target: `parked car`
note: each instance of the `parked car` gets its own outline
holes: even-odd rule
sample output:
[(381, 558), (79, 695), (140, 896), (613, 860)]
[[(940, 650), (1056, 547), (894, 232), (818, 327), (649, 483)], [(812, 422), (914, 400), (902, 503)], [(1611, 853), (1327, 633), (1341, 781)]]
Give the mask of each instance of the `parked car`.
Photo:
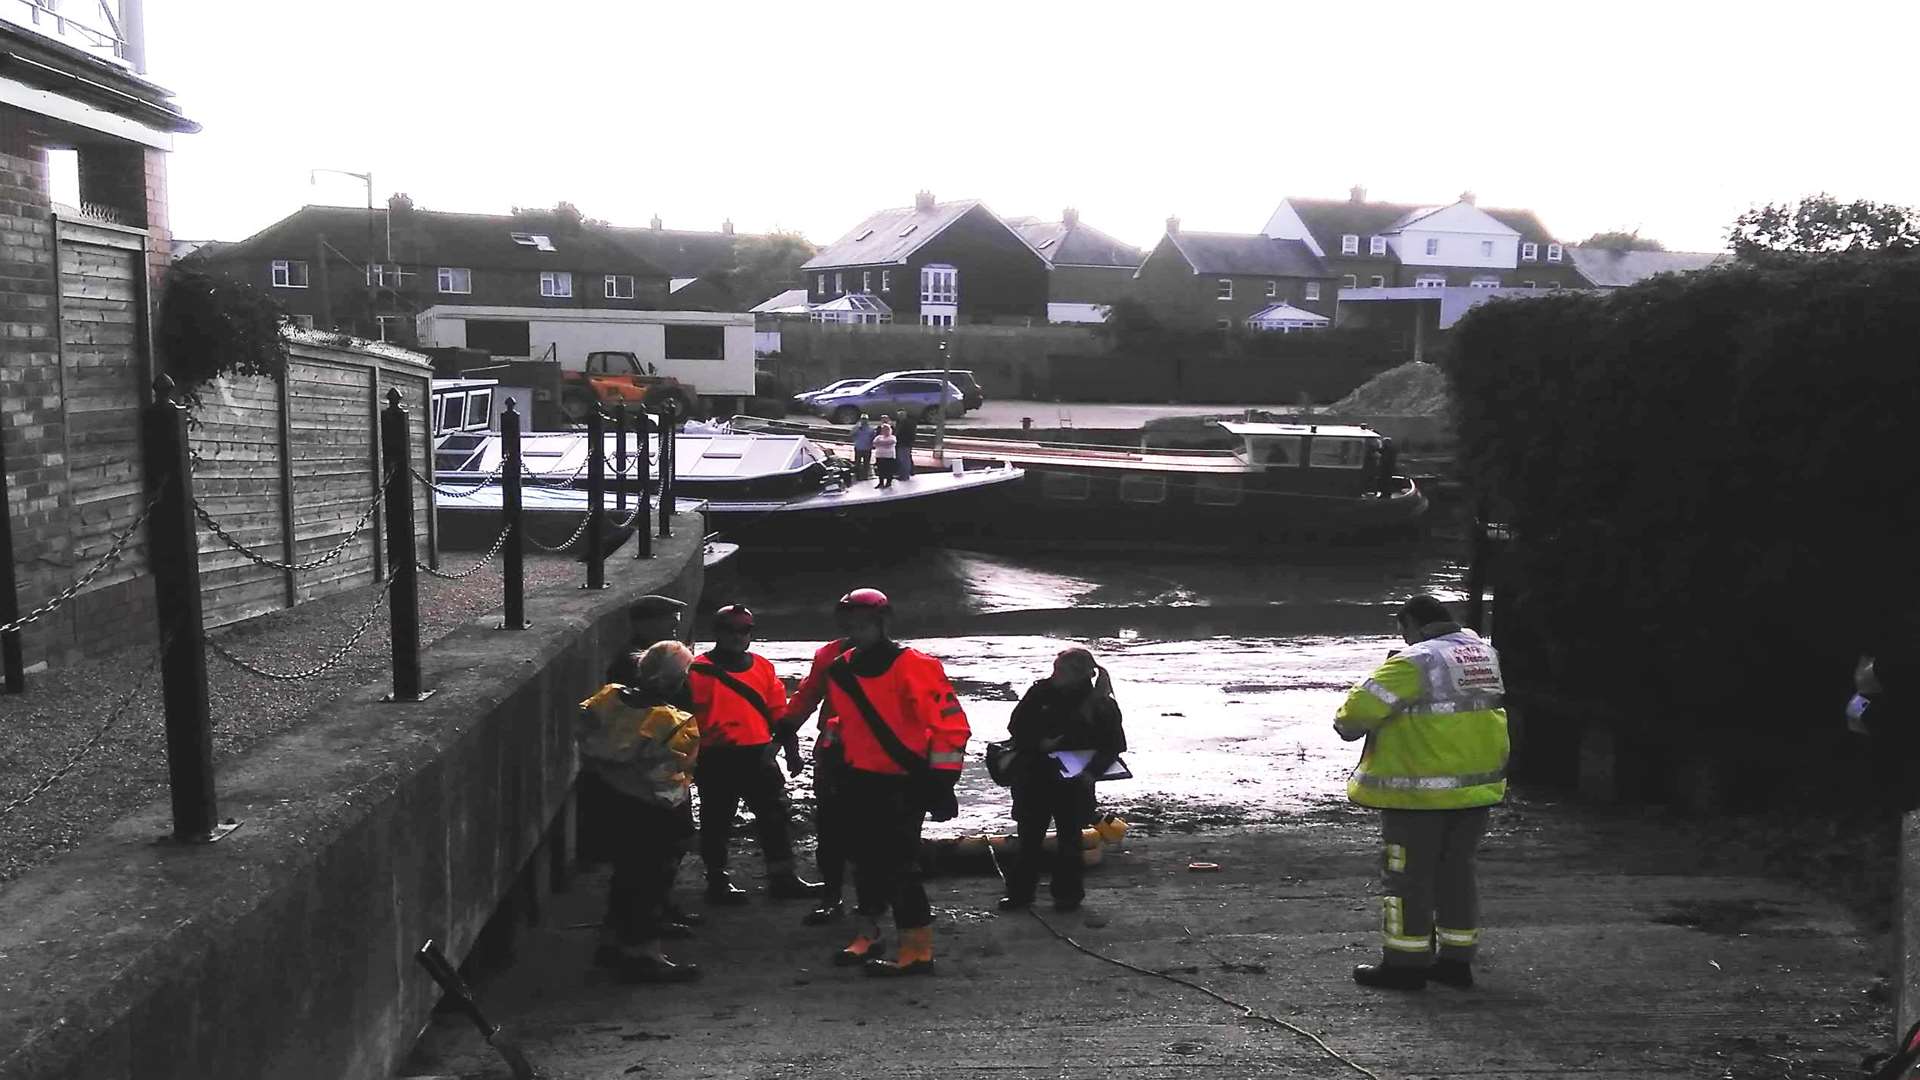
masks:
[(924, 370), (907, 370), (884, 373), (878, 378), (924, 378), (939, 379), (944, 377), (963, 394), (965, 408), (969, 411), (980, 408), (984, 403), (984, 395), (971, 370), (953, 370), (944, 372), (938, 369)]
[(816, 397), (809, 404), (812, 411), (838, 424), (852, 424), (863, 412), (876, 419), (882, 414), (912, 414), (932, 423), (938, 416), (944, 400), (945, 415), (953, 419), (965, 414), (965, 403), (963, 394), (950, 383), (942, 383), (939, 379), (881, 377), (844, 389)]
[(863, 385), (872, 380), (865, 378), (850, 378), (835, 381), (824, 386), (792, 395), (792, 399), (797, 407), (804, 408), (813, 400), (822, 395)]

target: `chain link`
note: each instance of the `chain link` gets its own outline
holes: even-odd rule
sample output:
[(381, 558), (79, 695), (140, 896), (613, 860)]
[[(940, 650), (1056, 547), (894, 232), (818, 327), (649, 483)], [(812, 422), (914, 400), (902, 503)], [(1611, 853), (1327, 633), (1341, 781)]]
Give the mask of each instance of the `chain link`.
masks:
[(439, 485), (434, 480), (430, 479), (416, 469), (411, 470), (416, 481), (443, 497), (454, 499), (463, 499), (470, 498), (491, 486), (492, 481), (501, 476), (505, 468), (504, 458), (499, 466), (486, 475), (474, 482), (473, 486), (463, 491)]
[(253, 675), (275, 681), (301, 681), (321, 675), (342, 663), (372, 625), (396, 579), (390, 575), (359, 625), (341, 648), (321, 664), (303, 671), (290, 673), (276, 672), (263, 668), (235, 655), (211, 638), (206, 639), (207, 647), (227, 662)]
[(68, 761), (26, 792), (0, 808), (0, 819), (26, 805), (59, 782), (92, 753), (126, 714), (136, 698), (150, 685), (150, 679), (167, 646), (163, 643), (142, 674), (95, 732)]
[(81, 592), (101, 574), (121, 558), (127, 545), (145, 522), (162, 497), (167, 485), (173, 483), (172, 478), (167, 478), (128, 528), (116, 537), (106, 553), (90, 569), (67, 588), (24, 616), (0, 626), (0, 633), (16, 631), (50, 614)]
[(583, 514), (580, 522), (569, 537), (558, 546), (550, 546), (529, 534), (526, 539), (537, 547), (552, 553), (563, 553), (582, 537), (592, 517), (591, 511)]
[(350, 532), (333, 548), (321, 556), (308, 562), (289, 564), (260, 555), (234, 537), (194, 499), (194, 511), (199, 520), (227, 546), (255, 564), (282, 572), (305, 572), (321, 568), (340, 558), (368, 525), (383, 500), (392, 481), (391, 477), (381, 488)]
[(417, 569), (439, 579), (454, 581), (463, 580), (477, 573), (493, 561), (502, 550), (507, 539), (511, 526), (504, 526), (491, 546), (480, 560), (464, 571), (456, 572), (445, 572), (421, 563), (416, 563)]

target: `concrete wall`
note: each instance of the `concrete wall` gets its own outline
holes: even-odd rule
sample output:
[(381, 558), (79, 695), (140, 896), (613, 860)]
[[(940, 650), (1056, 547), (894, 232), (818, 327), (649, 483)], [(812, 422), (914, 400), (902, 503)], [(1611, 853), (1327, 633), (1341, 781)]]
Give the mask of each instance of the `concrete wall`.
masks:
[(427, 1020), (439, 992), (411, 956), (430, 937), (458, 964), (505, 896), (531, 892), (565, 831), (563, 813), (576, 769), (570, 726), (575, 704), (595, 688), (609, 658), (624, 642), (627, 603), (649, 591), (697, 601), (702, 579), (699, 519), (688, 515), (650, 561), (610, 560), (613, 589), (593, 594), (563, 585), (528, 599), (533, 629), (512, 635), (495, 629), (497, 614), (473, 621), (425, 652), (425, 683), (438, 692), (423, 704), (382, 705), (383, 684), (345, 694), (299, 727), (220, 769), (221, 813), (243, 824), (218, 844), (185, 848), (155, 841), (169, 830), (167, 807), (157, 803), (0, 892), (0, 1076), (12, 1080), (331, 1080), (392, 1075)]

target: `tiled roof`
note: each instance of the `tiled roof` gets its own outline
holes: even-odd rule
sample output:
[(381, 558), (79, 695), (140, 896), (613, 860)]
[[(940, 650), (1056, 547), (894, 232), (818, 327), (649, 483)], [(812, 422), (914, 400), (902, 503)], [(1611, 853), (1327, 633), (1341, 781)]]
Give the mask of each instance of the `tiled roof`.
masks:
[(1136, 269), (1144, 259), (1143, 252), (1081, 222), (1054, 221), (1045, 222), (1030, 218), (1007, 219), (1007, 224), (1022, 236), (1050, 265), (1092, 266)]
[(789, 313), (806, 313), (810, 308), (807, 289), (790, 289), (781, 292), (750, 308), (750, 312), (758, 314)]
[[(667, 278), (667, 270), (625, 244), (617, 242), (610, 228), (593, 226), (564, 228), (549, 215), (522, 216), (471, 214), (416, 209), (392, 213), (391, 230), (395, 263), (493, 269), (616, 271), (646, 277)], [(242, 241), (221, 245), (207, 257), (212, 261), (312, 257), (322, 236), (328, 245), (355, 262), (364, 261), (370, 237), (375, 262), (386, 256), (387, 210), (376, 207), (370, 224), (366, 208), (308, 205)], [(545, 238), (545, 246), (516, 242), (513, 234)]]
[(1366, 251), (1366, 237), (1388, 233), (1399, 221), (1431, 208), (1423, 205), (1324, 199), (1288, 198), (1290, 204), (1323, 250), (1330, 254), (1339, 253), (1341, 236), (1351, 234), (1361, 237), (1362, 251)]
[(1192, 232), (1184, 231), (1168, 235), (1170, 240), (1195, 271), (1201, 274), (1306, 277), (1330, 277), (1331, 273), (1322, 260), (1313, 254), (1303, 241), (1271, 238), (1262, 234), (1235, 234)]
[(732, 269), (734, 265), (734, 244), (741, 236), (729, 233), (626, 227), (606, 227), (605, 232), (615, 244), (664, 269), (674, 277), (704, 277)]
[(1704, 270), (1730, 257), (1723, 253), (1671, 252), (1663, 251), (1619, 251), (1610, 249), (1569, 246), (1566, 251), (1578, 272), (1595, 286), (1606, 288), (1630, 285), (1662, 273), (1679, 273)]
[(911, 207), (882, 210), (872, 215), (803, 264), (803, 270), (831, 269), (837, 267), (904, 263), (912, 253), (980, 204), (976, 199), (934, 204), (927, 208)]

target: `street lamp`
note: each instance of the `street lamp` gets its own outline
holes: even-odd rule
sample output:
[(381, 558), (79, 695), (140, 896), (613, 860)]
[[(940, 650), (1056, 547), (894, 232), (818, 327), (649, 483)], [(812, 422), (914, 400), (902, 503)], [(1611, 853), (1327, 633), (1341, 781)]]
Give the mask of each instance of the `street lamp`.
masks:
[[(374, 253), (373, 178), (371, 173), (327, 168), (309, 169), (309, 185), (317, 185), (317, 176), (322, 173), (342, 175), (360, 180), (365, 185), (367, 217), (367, 247), (365, 271), (368, 302), (368, 317), (373, 320), (376, 334), (384, 341), (384, 329), (376, 313), (374, 277), (372, 270), (372, 261)], [(386, 215), (386, 262), (392, 263), (391, 212)]]
[(938, 344), (942, 367), (941, 390), (939, 396), (940, 401), (936, 421), (936, 440), (935, 453), (936, 465), (944, 467), (944, 438), (946, 422), (946, 394), (950, 387), (950, 355), (949, 351), (950, 331), (943, 329)]

